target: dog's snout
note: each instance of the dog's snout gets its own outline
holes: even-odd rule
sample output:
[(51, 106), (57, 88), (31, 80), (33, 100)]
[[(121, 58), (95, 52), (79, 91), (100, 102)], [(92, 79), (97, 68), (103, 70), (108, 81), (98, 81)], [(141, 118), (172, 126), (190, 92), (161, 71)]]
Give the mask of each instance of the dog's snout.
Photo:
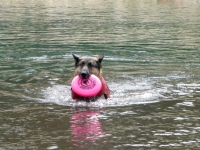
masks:
[(89, 78), (90, 74), (86, 71), (81, 71), (79, 75), (81, 78)]

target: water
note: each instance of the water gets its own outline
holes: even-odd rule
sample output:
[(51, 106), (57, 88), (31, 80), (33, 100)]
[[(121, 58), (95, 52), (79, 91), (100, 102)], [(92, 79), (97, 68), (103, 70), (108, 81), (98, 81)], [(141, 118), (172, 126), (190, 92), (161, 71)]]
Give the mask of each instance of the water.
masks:
[[(61, 0), (57, 1), (19, 1), (2, 0), (0, 4), (0, 101), (0, 123), (0, 149), (45, 149), (49, 150), (58, 149), (118, 149), (122, 150), (129, 149), (200, 149), (199, 99), (200, 85), (199, 71), (200, 67), (199, 59), (200, 55), (200, 2), (196, 0), (153, 0), (147, 1), (143, 0), (123, 1), (119, 0), (80, 1)], [(73, 75), (74, 65), (72, 53), (91, 56), (104, 53), (105, 57), (103, 61), (103, 74), (111, 90), (111, 98), (107, 100), (101, 98), (94, 102), (89, 103), (83, 102), (77, 102), (71, 99), (70, 84)]]

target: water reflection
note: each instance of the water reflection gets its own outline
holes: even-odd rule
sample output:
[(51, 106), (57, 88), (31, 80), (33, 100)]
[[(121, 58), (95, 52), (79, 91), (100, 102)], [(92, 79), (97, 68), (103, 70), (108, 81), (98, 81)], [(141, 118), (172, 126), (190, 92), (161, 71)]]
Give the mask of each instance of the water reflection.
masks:
[(97, 111), (82, 111), (84, 112), (79, 112), (72, 115), (70, 122), (71, 134), (73, 135), (72, 140), (74, 146), (79, 146), (77, 147), (85, 148), (89, 147), (92, 142), (94, 145), (99, 138), (99, 137), (105, 134), (105, 132), (103, 131), (101, 123), (98, 118), (99, 112)]

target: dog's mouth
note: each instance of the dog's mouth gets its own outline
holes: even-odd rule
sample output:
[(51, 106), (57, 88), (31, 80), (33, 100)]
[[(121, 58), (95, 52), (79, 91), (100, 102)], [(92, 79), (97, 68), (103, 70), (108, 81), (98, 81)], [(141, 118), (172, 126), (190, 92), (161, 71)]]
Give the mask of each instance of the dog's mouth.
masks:
[(90, 77), (90, 73), (89, 73), (86, 71), (81, 71), (79, 75), (81, 78), (86, 79)]

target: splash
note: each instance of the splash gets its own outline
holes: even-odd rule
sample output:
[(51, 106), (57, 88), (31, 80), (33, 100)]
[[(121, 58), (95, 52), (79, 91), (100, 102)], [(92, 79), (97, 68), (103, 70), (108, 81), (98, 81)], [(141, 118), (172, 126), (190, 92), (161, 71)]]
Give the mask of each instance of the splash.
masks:
[(49, 87), (43, 91), (44, 97), (44, 102), (52, 102), (61, 105), (79, 107), (107, 107), (124, 106), (136, 104), (154, 103), (159, 101), (159, 98), (163, 97), (160, 93), (161, 89), (159, 88), (155, 88), (154, 84), (155, 83), (148, 79), (131, 79), (129, 78), (128, 80), (115, 83), (116, 82), (109, 83), (109, 86), (111, 90), (111, 98), (106, 100), (103, 97), (98, 99), (94, 102), (90, 102), (78, 101), (72, 100), (71, 95), (71, 88), (70, 86), (58, 85), (54, 85), (51, 87)]

